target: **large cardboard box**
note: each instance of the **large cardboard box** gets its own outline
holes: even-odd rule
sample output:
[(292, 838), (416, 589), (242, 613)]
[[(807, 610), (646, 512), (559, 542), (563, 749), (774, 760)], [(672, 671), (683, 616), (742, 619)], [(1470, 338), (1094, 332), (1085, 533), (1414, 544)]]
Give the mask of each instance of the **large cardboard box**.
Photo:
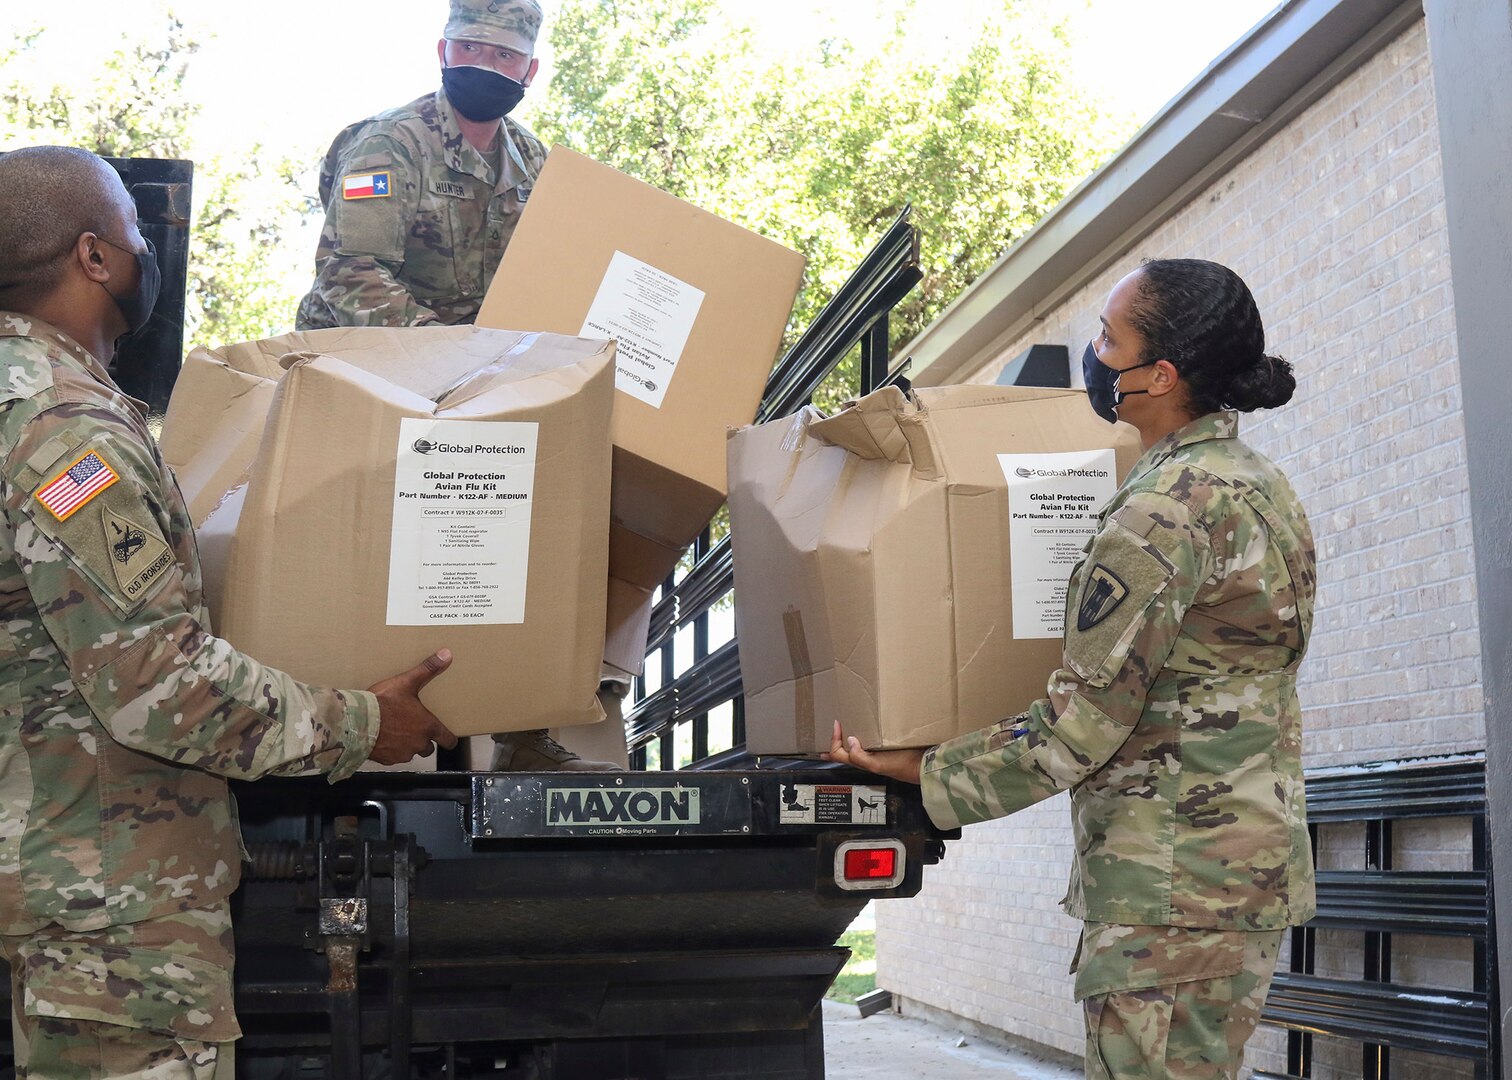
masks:
[(469, 734), (592, 723), (603, 718), (596, 699), (605, 613), (613, 342), (544, 334), (431, 327), (322, 330), (191, 354), (174, 392), (160, 446), (176, 472), (198, 528), (215, 629), (239, 648), (308, 682), (362, 688), (446, 645), (456, 655), (451, 669), (424, 691), (425, 701), (455, 733)]
[(834, 720), (872, 749), (927, 746), (1013, 715), (1045, 693), (1047, 677), (1059, 665), (1068, 578), (1105, 502), (1140, 453), (1137, 435), (1128, 425), (1110, 426), (1092, 413), (1081, 390), (960, 386), (917, 390), (911, 398), (891, 386), (852, 403), (832, 418), (808, 409), (793, 418), (732, 432), (729, 445), (737, 628), (746, 701), (747, 749), (758, 754), (810, 753), (828, 749)]
[(798, 253), (560, 146), (552, 150), (481, 308), (478, 326), (515, 327), (617, 339), (617, 354), (608, 641), (605, 660), (626, 672), (640, 672), (653, 593), (726, 498), (725, 431), (753, 420), (802, 278), (804, 260)]

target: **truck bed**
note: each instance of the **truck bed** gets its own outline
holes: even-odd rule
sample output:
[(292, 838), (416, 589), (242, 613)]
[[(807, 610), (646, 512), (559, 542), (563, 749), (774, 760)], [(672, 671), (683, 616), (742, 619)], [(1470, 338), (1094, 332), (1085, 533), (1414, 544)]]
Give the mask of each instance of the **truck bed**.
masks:
[[(252, 862), (236, 900), (238, 1009), (246, 1035), (238, 1051), (241, 1076), (283, 1076), (293, 1061), (324, 1062), (317, 1075), (472, 1075), (819, 1077), (824, 1074), (817, 1004), (849, 955), (833, 944), (869, 899), (917, 894), (925, 865), (939, 860), (945, 836), (928, 824), (916, 788), (834, 766), (790, 771), (576, 774), (364, 773), (333, 787), (319, 780), (263, 781), (236, 792)], [(868, 849), (891, 842), (902, 857), (894, 875), (873, 889), (848, 889), (836, 880), (836, 854), (856, 840)]]

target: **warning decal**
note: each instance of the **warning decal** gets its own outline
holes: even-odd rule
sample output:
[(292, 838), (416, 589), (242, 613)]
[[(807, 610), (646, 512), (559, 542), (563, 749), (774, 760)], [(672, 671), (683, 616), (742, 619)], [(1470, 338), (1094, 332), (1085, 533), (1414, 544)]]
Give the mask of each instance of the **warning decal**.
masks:
[(781, 802), (778, 821), (782, 824), (832, 824), (887, 825), (886, 789), (882, 787), (858, 786), (845, 784), (821, 785), (783, 782), (780, 786)]

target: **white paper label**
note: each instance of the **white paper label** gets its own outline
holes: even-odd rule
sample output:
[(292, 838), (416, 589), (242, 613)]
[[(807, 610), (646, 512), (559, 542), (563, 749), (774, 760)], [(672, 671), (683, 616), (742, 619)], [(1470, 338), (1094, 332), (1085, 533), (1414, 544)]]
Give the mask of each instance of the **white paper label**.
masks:
[(524, 621), (532, 504), (538, 433), (538, 423), (403, 418), (401, 422), (396, 469), (387, 613), (388, 625), (455, 625), (520, 623)]
[(823, 785), (788, 783), (779, 784), (783, 801), (779, 809), (779, 824), (814, 824), (887, 825), (886, 787), (841, 784)]
[(1058, 638), (1063, 634), (1069, 577), (1089, 538), (1096, 532), (1098, 513), (1117, 490), (1116, 459), (1112, 449), (1090, 451), (1037, 454), (999, 454), (998, 459), (1007, 481), (1010, 523), (1013, 637), (1017, 639)]
[(622, 252), (616, 250), (580, 331), (580, 336), (607, 338), (616, 340), (616, 388), (659, 409), (704, 299), (705, 292)]

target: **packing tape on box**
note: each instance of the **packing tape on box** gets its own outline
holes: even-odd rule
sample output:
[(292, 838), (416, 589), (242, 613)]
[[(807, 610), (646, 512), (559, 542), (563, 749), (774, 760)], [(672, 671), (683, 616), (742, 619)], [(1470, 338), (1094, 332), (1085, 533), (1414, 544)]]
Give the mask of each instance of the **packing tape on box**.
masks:
[(787, 462), (787, 470), (779, 490), (779, 494), (786, 494), (793, 481), (803, 459), (802, 451), (806, 442), (810, 423), (823, 418), (823, 414), (809, 404), (795, 414), (780, 446), (781, 451), (790, 455)]
[(780, 445), (781, 451), (790, 453), (802, 449), (807, 436), (808, 428), (812, 421), (823, 418), (822, 413), (812, 406), (805, 406), (794, 415), (791, 423)]
[(463, 388), (468, 385), (481, 386), (488, 377), (505, 373), (515, 365), (517, 357), (529, 351), (541, 337), (540, 333), (528, 332), (521, 335), (520, 340), (502, 356), (490, 364), (461, 376), (433, 399), (438, 406), (444, 403), (458, 404), (449, 400)]
[(795, 679), (794, 695), (795, 735), (796, 745), (805, 750), (814, 749), (816, 732), (815, 699), (812, 663), (806, 639), (801, 611), (790, 606), (783, 614), (784, 629)]

